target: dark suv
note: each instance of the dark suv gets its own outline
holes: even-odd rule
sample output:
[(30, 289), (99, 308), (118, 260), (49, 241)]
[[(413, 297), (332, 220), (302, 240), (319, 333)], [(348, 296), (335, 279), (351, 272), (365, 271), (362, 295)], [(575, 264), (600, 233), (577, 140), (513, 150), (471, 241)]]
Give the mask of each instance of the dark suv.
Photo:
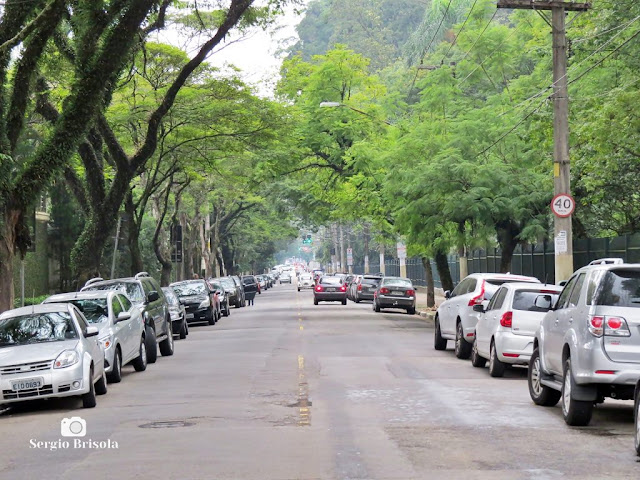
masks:
[(233, 275), (229, 277), (235, 282), (238, 290), (238, 297), (235, 304), (235, 308), (245, 307), (245, 292), (244, 285), (241, 279), (238, 275)]
[(125, 292), (135, 306), (139, 308), (145, 323), (147, 358), (149, 363), (154, 363), (157, 358), (158, 345), (162, 356), (173, 356), (174, 346), (171, 325), (171, 320), (168, 303), (158, 282), (145, 272), (140, 272), (133, 277), (110, 280), (104, 280), (100, 278), (95, 278), (88, 281), (80, 291), (95, 290), (121, 290)]

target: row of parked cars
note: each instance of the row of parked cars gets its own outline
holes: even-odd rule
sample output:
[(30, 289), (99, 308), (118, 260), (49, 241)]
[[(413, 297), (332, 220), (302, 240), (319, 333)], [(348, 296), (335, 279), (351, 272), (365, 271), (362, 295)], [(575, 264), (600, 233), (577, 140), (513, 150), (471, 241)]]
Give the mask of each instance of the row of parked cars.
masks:
[(570, 426), (584, 426), (590, 423), (594, 407), (607, 399), (634, 400), (635, 450), (640, 456), (640, 264), (624, 264), (622, 259), (598, 259), (578, 270), (561, 286), (541, 284), (536, 278), (504, 274), (472, 274), (459, 283), (452, 292), (445, 292), (446, 300), (438, 308), (435, 320), (434, 349), (445, 350), (449, 340), (455, 341), (455, 355), (462, 359), (470, 358), (473, 367), (484, 367), (488, 361), (490, 376), (501, 377), (506, 368), (512, 365), (528, 366), (528, 387), (531, 398), (536, 405), (549, 407), (561, 403), (564, 420)]
[(259, 280), (252, 276), (230, 276), (206, 280), (196, 279), (177, 282), (161, 288), (158, 282), (144, 271), (132, 277), (109, 280), (98, 278), (90, 279), (80, 291), (53, 295), (40, 304), (7, 311), (0, 315), (0, 405), (24, 400), (71, 396), (81, 397), (84, 407), (90, 408), (96, 406), (96, 395), (107, 394), (107, 383), (116, 383), (122, 381), (122, 367), (130, 363), (136, 371), (144, 371), (149, 363), (156, 363), (158, 352), (163, 356), (172, 356), (174, 351), (174, 336), (183, 339), (187, 337), (190, 325), (200, 323), (215, 325), (221, 317), (230, 315), (230, 307), (245, 307), (245, 298), (258, 290)]

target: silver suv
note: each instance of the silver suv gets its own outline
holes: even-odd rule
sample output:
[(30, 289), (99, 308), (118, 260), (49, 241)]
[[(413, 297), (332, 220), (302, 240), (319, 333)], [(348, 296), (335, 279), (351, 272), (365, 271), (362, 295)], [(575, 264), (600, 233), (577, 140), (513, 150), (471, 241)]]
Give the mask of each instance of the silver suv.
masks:
[[(603, 402), (605, 397), (625, 400), (633, 398), (635, 384), (640, 378), (640, 264), (622, 264), (621, 260), (614, 263), (608, 258), (606, 261), (597, 261), (576, 271), (566, 284), (556, 303), (543, 319), (534, 341), (534, 350), (530, 361), (528, 378), (529, 390), (534, 403), (545, 406), (553, 406), (561, 399), (563, 416), (567, 424), (575, 426), (586, 426), (590, 421), (594, 404)], [(541, 295), (536, 300), (536, 306), (549, 307), (552, 299), (547, 295)]]
[(541, 283), (538, 279), (531, 277), (507, 274), (493, 273), (476, 273), (468, 276), (461, 281), (452, 292), (445, 291), (445, 300), (436, 311), (435, 324), (434, 349), (439, 350), (446, 350), (448, 340), (455, 340), (455, 353), (458, 358), (465, 359), (470, 357), (475, 337), (475, 331), (480, 313), (476, 312), (473, 307), (491, 299), (501, 285), (511, 282)]

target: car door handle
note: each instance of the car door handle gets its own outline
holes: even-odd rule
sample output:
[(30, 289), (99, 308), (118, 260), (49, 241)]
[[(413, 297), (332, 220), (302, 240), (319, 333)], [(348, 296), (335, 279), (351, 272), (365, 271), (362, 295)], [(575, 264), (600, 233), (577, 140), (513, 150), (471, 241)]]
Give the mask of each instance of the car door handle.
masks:
[(559, 321), (559, 319), (556, 319), (554, 323), (554, 325), (558, 325)]
[(569, 325), (570, 324), (573, 322), (573, 318), (570, 318), (568, 321)]

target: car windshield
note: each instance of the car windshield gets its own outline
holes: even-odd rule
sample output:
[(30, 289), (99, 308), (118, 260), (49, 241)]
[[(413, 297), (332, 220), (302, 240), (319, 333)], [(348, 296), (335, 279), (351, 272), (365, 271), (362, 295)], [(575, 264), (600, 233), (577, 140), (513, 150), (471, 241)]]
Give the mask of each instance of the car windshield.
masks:
[(211, 286), (213, 290), (221, 291), (224, 290), (221, 284), (222, 283), (216, 282), (210, 282), (210, 286)]
[(162, 288), (163, 293), (164, 293), (166, 298), (169, 305), (175, 306), (179, 304), (179, 301), (175, 293), (172, 288), (168, 287), (170, 288)]
[(172, 287), (178, 296), (181, 297), (207, 294), (206, 290), (205, 285), (201, 280), (196, 282), (186, 282), (172, 285)]
[(382, 282), (386, 286), (395, 286), (408, 287), (412, 287), (412, 283), (409, 280), (401, 278), (387, 278)]
[(242, 279), (243, 284), (246, 285), (250, 285), (255, 284), (255, 279), (251, 277), (246, 277)]
[(226, 288), (224, 289), (232, 289), (236, 287), (236, 285), (234, 281), (230, 279), (228, 279), (224, 278), (220, 280), (221, 284)]
[(79, 338), (77, 332), (70, 315), (68, 312), (51, 312), (47, 313), (37, 313), (7, 318), (0, 321), (0, 347), (59, 341)]
[(364, 278), (361, 280), (361, 284), (368, 285), (377, 285), (380, 283), (381, 279), (379, 278)]
[(640, 271), (619, 269), (620, 270), (609, 270), (605, 276), (596, 301), (596, 305), (640, 308)]
[(552, 300), (550, 305), (554, 305), (560, 293), (548, 291), (534, 290), (517, 290), (514, 295), (513, 303), (512, 307), (514, 310), (536, 312), (546, 312), (549, 310), (535, 305), (536, 298), (537, 298), (541, 295), (550, 295)]
[(321, 284), (334, 285), (339, 285), (342, 283), (342, 279), (340, 277), (330, 276), (326, 276), (321, 278), (320, 282)]
[(111, 282), (106, 284), (92, 285), (84, 291), (99, 291), (120, 290), (126, 292), (127, 295), (134, 304), (139, 304), (144, 303), (145, 300), (143, 291), (140, 285), (136, 282)]
[(73, 299), (71, 301), (84, 315), (88, 323), (100, 323), (108, 320), (108, 313), (107, 298), (98, 298), (96, 299)]
[(304, 280), (308, 280), (312, 279), (312, 276), (308, 274), (302, 274), (301, 276), (300, 274), (300, 279)]

